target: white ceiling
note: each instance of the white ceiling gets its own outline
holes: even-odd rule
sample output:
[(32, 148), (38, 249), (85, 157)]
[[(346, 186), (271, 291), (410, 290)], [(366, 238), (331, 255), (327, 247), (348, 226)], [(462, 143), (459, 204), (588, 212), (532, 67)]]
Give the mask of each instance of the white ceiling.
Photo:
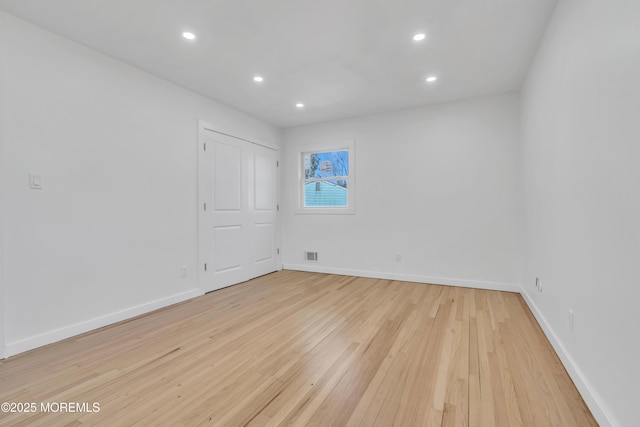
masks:
[[(0, 9), (239, 110), (281, 127), (288, 127), (517, 90), (521, 84), (557, 0), (0, 0)], [(183, 31), (193, 31), (199, 38), (191, 43), (180, 36)], [(423, 42), (413, 42), (412, 35), (424, 31), (428, 36)], [(425, 77), (432, 74), (439, 76), (436, 83), (426, 84)], [(256, 73), (264, 77), (264, 82), (257, 84), (251, 80)], [(296, 109), (295, 102), (303, 102), (306, 108)]]

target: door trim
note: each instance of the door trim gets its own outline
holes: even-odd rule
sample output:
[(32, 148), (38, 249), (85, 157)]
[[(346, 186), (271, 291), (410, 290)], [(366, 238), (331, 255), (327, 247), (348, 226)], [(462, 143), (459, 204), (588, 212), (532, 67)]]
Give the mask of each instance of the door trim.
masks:
[(247, 136), (242, 136), (236, 133), (218, 127), (210, 124), (206, 122), (200, 121), (199, 136), (200, 140), (200, 132), (204, 131), (208, 131), (216, 133), (234, 138), (248, 142), (252, 144), (259, 145), (273, 150), (279, 152), (280, 147), (275, 144), (265, 140), (259, 138)]

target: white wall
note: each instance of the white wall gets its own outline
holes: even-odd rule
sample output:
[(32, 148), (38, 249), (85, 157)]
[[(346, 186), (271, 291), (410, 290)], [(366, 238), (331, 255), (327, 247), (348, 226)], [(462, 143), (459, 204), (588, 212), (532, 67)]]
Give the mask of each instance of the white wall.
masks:
[[(283, 240), (285, 268), (301, 269), (503, 289), (518, 289), (522, 273), (519, 150), (519, 98), (515, 93), (436, 106), (395, 112), (285, 130)], [(302, 146), (345, 141), (356, 139), (356, 215), (297, 215), (293, 213), (297, 199), (298, 153)], [(319, 262), (315, 264), (303, 262), (304, 250), (319, 251)], [(395, 252), (402, 252), (402, 262), (395, 262)]]
[[(5, 177), (6, 227), (6, 340), (8, 355), (201, 293), (197, 286), (197, 146), (198, 118), (243, 135), (279, 143), (280, 130), (72, 42), (0, 13), (0, 37), (5, 41), (1, 55), (5, 63), (5, 79), (3, 84)], [(44, 174), (44, 190), (28, 190), (28, 175), (31, 171)], [(180, 279), (180, 265), (188, 265), (190, 277)]]
[[(640, 367), (638, 363), (640, 324), (638, 316), (640, 257), (640, 81), (640, 3), (636, 0), (560, 0), (523, 90), (523, 126), (528, 258), (525, 287), (544, 325), (554, 336), (559, 349), (584, 396), (602, 425), (639, 426), (640, 418), (637, 403)], [(575, 311), (575, 333), (568, 331), (568, 309)], [(537, 275), (543, 282), (543, 293), (537, 294), (532, 286)]]
[[(6, 168), (4, 158), (4, 113), (5, 98), (4, 93), (4, 60), (2, 55), (0, 55), (0, 359), (4, 357), (5, 353), (5, 307), (6, 303), (5, 298), (5, 240), (4, 235), (5, 231), (4, 210), (4, 194), (5, 172)], [(0, 52), (4, 51), (3, 46), (7, 40), (6, 38), (0, 38)]]

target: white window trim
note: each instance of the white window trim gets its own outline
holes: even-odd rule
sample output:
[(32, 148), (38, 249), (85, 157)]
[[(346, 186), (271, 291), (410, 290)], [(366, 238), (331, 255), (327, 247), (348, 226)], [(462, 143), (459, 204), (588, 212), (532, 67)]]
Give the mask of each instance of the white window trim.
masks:
[[(297, 198), (296, 196), (297, 204), (293, 214), (355, 214), (356, 198), (355, 147), (355, 140), (349, 140), (342, 143), (329, 143), (325, 145), (307, 146), (300, 147), (298, 151), (296, 167), (298, 172), (298, 177), (296, 189)], [(347, 188), (348, 194), (347, 198), (348, 202), (348, 207), (304, 207), (304, 173), (302, 161), (303, 153), (318, 152), (341, 151), (339, 150), (349, 150), (349, 167), (348, 186)], [(327, 178), (330, 180), (335, 178)]]

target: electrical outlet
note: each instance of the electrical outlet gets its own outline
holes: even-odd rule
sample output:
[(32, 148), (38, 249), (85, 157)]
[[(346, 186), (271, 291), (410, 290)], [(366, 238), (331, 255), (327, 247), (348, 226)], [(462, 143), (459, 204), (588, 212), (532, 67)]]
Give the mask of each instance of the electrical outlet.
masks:
[(30, 173), (29, 175), (29, 179), (30, 189), (40, 190), (43, 189), (43, 178), (41, 173)]
[(402, 258), (402, 256), (401, 252), (396, 252), (395, 257), (396, 262), (401, 262)]
[(180, 269), (180, 274), (182, 278), (187, 278), (188, 276), (188, 267), (186, 265), (182, 265)]
[(574, 313), (572, 309), (569, 309), (568, 312), (568, 325), (569, 331), (573, 333), (574, 331)]
[(541, 278), (536, 277), (535, 284), (536, 289), (540, 294), (542, 291), (542, 283), (540, 279)]

